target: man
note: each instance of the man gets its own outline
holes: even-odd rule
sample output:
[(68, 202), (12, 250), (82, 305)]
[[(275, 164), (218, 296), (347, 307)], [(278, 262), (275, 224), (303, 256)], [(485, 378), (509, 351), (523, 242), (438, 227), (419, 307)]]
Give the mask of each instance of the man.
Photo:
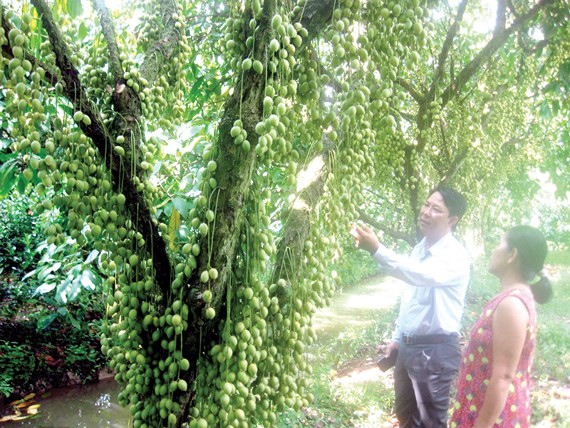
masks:
[(446, 427), (450, 390), (461, 361), (461, 350), (459, 342), (459, 328), (464, 306), (464, 300), (470, 277), (470, 256), (452, 233), (467, 208), (465, 198), (455, 190), (445, 186), (440, 186), (430, 193), (419, 214), (419, 227), (424, 237), (407, 257), (398, 255), (381, 244), (373, 231), (365, 226), (355, 226), (351, 231), (358, 247), (367, 250), (391, 275), (408, 283), (402, 294), (399, 314), (391, 343), (387, 346), (386, 355), (398, 350), (394, 373), (395, 409), (401, 428), (423, 427), (427, 428)]

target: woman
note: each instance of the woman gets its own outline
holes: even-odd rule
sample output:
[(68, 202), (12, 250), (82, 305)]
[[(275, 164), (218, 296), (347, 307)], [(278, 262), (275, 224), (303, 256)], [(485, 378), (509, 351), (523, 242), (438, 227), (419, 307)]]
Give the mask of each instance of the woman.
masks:
[[(530, 423), (530, 373), (534, 355), (536, 336), (536, 312), (534, 302), (545, 303), (552, 297), (551, 284), (542, 272), (547, 250), (546, 240), (540, 231), (530, 226), (516, 226), (506, 233), (491, 254), (488, 271), (500, 279), (500, 292), (487, 303), (480, 317), (474, 324), (464, 355), (458, 378), (456, 402), (450, 424), (451, 428), (528, 427)], [(530, 283), (537, 275), (540, 279), (535, 283)]]

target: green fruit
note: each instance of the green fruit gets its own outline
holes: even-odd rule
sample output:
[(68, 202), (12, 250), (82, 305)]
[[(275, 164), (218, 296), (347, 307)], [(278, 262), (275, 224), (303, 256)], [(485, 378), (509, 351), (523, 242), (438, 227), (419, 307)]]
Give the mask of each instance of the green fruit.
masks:
[(187, 391), (188, 387), (187, 382), (183, 379), (179, 379), (177, 383), (178, 389), (179, 389), (184, 392)]
[(26, 168), (23, 172), (23, 174), (25, 178), (27, 181), (31, 181), (33, 177), (33, 171), (28, 168)]
[(207, 224), (205, 223), (201, 223), (198, 228), (200, 233), (202, 236), (206, 236), (208, 234), (209, 228)]
[(33, 153), (37, 154), (40, 152), (41, 148), (41, 143), (38, 141), (32, 141), (30, 145), (30, 147)]
[(185, 359), (180, 360), (179, 365), (180, 369), (184, 371), (188, 370), (190, 366), (189, 360), (184, 358)]
[(194, 256), (198, 256), (200, 254), (200, 250), (201, 250), (199, 245), (197, 244), (193, 244), (192, 247), (192, 253)]
[(205, 314), (206, 318), (211, 320), (212, 319), (214, 318), (216, 313), (214, 308), (210, 307), (208, 307), (205, 312)]
[(230, 135), (234, 138), (241, 134), (242, 128), (238, 126), (233, 126), (230, 131)]
[(132, 254), (129, 258), (129, 264), (132, 266), (136, 266), (138, 264), (139, 260), (139, 259), (138, 255), (134, 254)]
[[(246, 58), (242, 63), (242, 69), (246, 71), (250, 70), (252, 67), (253, 62), (252, 61), (250, 58)], [(234, 137), (235, 137), (235, 135), (231, 135)]]
[(272, 52), (277, 52), (280, 48), (280, 44), (278, 40), (274, 39), (273, 38), (270, 42), (269, 47)]
[(74, 114), (73, 118), (76, 123), (78, 123), (82, 121), (84, 117), (84, 114), (80, 111), (76, 111)]
[(182, 324), (182, 317), (180, 315), (176, 314), (173, 316), (172, 317), (172, 325), (174, 326), (178, 326)]
[(263, 65), (259, 60), (255, 60), (253, 63), (253, 68), (256, 73), (261, 74), (263, 73)]
[(279, 15), (274, 15), (271, 22), (271, 26), (273, 30), (277, 30), (277, 29), (281, 24), (282, 26), (282, 17)]

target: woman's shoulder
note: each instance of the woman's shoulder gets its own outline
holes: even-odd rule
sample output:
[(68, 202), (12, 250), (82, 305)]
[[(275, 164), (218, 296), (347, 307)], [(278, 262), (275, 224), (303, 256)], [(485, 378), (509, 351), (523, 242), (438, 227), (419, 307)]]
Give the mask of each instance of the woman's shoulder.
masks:
[(491, 309), (492, 310), (496, 309), (500, 305), (504, 306), (507, 305), (514, 305), (520, 308), (522, 304), (529, 311), (534, 308), (534, 299), (530, 288), (522, 286), (501, 291), (490, 299), (485, 306), (487, 310)]
[(535, 309), (534, 306), (534, 301), (531, 290), (527, 288), (516, 288), (501, 292), (496, 296), (495, 305), (495, 313), (504, 316), (521, 319), (523, 321), (528, 322), (528, 318), (531, 317)]

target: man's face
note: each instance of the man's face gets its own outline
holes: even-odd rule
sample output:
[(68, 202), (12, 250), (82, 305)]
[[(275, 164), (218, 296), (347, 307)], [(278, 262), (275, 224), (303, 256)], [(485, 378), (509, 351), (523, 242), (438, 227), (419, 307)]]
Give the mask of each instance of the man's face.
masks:
[(428, 238), (433, 238), (438, 239), (444, 236), (451, 231), (453, 226), (457, 223), (458, 219), (456, 216), (451, 216), (442, 196), (439, 192), (433, 192), (428, 198), (420, 210), (419, 221), (419, 227), (422, 233)]

